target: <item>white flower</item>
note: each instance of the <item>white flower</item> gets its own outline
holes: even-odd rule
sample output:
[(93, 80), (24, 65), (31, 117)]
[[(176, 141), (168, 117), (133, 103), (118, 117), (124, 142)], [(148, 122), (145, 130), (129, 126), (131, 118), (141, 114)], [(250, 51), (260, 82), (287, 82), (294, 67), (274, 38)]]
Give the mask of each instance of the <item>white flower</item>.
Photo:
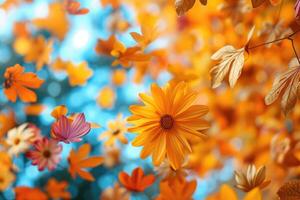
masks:
[(31, 144), (29, 140), (34, 136), (33, 130), (31, 128), (27, 128), (27, 124), (25, 123), (8, 131), (7, 137), (5, 141), (8, 146), (8, 151), (9, 155), (13, 155), (18, 156), (19, 153), (22, 153), (29, 149), (30, 145)]

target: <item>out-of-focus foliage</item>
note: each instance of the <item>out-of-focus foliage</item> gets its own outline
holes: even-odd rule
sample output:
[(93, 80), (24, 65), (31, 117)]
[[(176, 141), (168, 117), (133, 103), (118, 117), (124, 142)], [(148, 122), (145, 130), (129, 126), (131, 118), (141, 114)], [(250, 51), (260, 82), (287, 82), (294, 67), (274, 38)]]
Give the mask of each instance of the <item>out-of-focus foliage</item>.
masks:
[(54, 199), (146, 200), (150, 199), (163, 200), (240, 200), (295, 200), (300, 199), (299, 187), (300, 167), (300, 107), (297, 101), (300, 96), (299, 80), (300, 54), (300, 0), (294, 0), (76, 0), (0, 0), (0, 117), (0, 200), (25, 199), (35, 200)]

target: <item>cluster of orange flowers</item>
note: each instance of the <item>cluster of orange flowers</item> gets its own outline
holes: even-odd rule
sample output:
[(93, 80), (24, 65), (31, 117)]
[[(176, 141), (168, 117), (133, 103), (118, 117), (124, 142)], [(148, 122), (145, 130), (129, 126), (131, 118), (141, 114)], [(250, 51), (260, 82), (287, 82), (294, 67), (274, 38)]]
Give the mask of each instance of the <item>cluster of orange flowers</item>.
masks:
[[(120, 113), (116, 119), (107, 122), (107, 129), (99, 135), (99, 140), (104, 140), (104, 154), (100, 156), (89, 156), (93, 146), (87, 143), (83, 144), (77, 149), (71, 149), (68, 158), (68, 171), (73, 180), (78, 176), (85, 180), (93, 182), (97, 179), (87, 168), (95, 168), (103, 164), (106, 168), (113, 168), (121, 162), (120, 153), (125, 144), (141, 148), (140, 159), (151, 157), (155, 172), (146, 174), (141, 167), (135, 168), (130, 175), (123, 171), (119, 172), (117, 182), (111, 187), (104, 190), (98, 197), (102, 200), (129, 200), (132, 193), (142, 193), (156, 183), (159, 183), (159, 193), (148, 198), (160, 200), (191, 200), (197, 188), (197, 179), (209, 177), (212, 172), (223, 168), (227, 160), (233, 159), (232, 164), (235, 170), (234, 182), (221, 183), (219, 188), (207, 196), (206, 200), (253, 200), (268, 199), (295, 200), (300, 199), (300, 136), (300, 128), (297, 123), (300, 118), (300, 106), (296, 103), (299, 97), (300, 67), (300, 28), (299, 15), (293, 11), (296, 2), (280, 0), (202, 0), (198, 3), (194, 0), (101, 0), (100, 4), (104, 7), (110, 6), (113, 11), (110, 22), (107, 27), (112, 34), (107, 38), (99, 38), (93, 49), (100, 58), (107, 57), (111, 59), (111, 85), (101, 89), (95, 102), (103, 109), (114, 108), (117, 97), (116, 90), (128, 81), (138, 84), (143, 83), (145, 77), (150, 77), (155, 81), (167, 73), (172, 77), (163, 87), (153, 82), (148, 92), (137, 94), (141, 103), (128, 107), (131, 114), (127, 119)], [(40, 170), (48, 169), (53, 170), (59, 167), (60, 154), (62, 150), (61, 142), (68, 144), (81, 141), (91, 128), (100, 128), (96, 123), (86, 122), (83, 113), (67, 115), (68, 109), (62, 105), (55, 108), (51, 114), (55, 119), (52, 125), (49, 138), (43, 138), (38, 128), (30, 123), (17, 126), (13, 110), (0, 113), (0, 191), (5, 191), (16, 179), (18, 168), (12, 162), (14, 157), (24, 152)], [(47, 66), (54, 73), (65, 73), (71, 87), (83, 87), (93, 75), (93, 70), (85, 60), (78, 64), (71, 61), (52, 57), (55, 42), (63, 41), (71, 25), (68, 20), (69, 16), (89, 15), (90, 10), (74, 0), (50, 3), (48, 16), (27, 22), (15, 22), (13, 31), (15, 38), (12, 45), (15, 52), (23, 58), (25, 63), (34, 63), (37, 71)], [(24, 111), (28, 115), (39, 115), (45, 107), (38, 103), (38, 92), (45, 83), (35, 72), (28, 72), (22, 65), (16, 64), (12, 66), (5, 66), (3, 92), (9, 101), (15, 103), (18, 99), (27, 104)], [(43, 189), (19, 186), (14, 188), (16, 199), (69, 199), (73, 196), (67, 189), (69, 183), (50, 178)], [(140, 26), (140, 32), (131, 32), (130, 28), (135, 25), (122, 17), (122, 6), (129, 6), (136, 15), (135, 23)], [(6, 0), (0, 7), (8, 12), (11, 7), (18, 6), (27, 1)], [(43, 35), (34, 35), (30, 29), (31, 24), (37, 29), (49, 32), (51, 37), (46, 39)], [(129, 35), (135, 44), (127, 47), (119, 35)], [(127, 131), (136, 134), (132, 141), (126, 135)], [(133, 77), (127, 75), (133, 70)]]

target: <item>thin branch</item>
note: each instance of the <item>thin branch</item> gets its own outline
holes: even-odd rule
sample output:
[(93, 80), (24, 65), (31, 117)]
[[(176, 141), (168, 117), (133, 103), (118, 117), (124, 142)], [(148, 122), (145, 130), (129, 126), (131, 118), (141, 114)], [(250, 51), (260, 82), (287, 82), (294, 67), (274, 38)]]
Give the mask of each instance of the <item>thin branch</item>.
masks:
[(249, 50), (257, 48), (263, 46), (274, 43), (288, 39), (290, 39), (296, 34), (300, 31), (300, 30), (298, 30), (293, 33), (285, 37), (278, 39), (268, 42), (263, 43), (250, 47), (246, 48)]
[(300, 64), (300, 60), (298, 55), (294, 44), (294, 40), (292, 38), (288, 38), (291, 42), (293, 49), (295, 55), (297, 59), (299, 64)]

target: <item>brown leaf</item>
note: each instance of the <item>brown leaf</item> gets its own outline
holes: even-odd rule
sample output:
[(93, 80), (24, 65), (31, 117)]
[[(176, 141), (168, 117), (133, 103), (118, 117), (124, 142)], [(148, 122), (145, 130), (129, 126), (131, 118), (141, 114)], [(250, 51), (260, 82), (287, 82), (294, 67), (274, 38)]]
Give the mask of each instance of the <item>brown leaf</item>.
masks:
[(263, 4), (265, 1), (266, 0), (251, 0), (253, 8), (256, 8)]
[(194, 6), (195, 2), (195, 0), (176, 0), (175, 2), (175, 6), (177, 14), (180, 16), (182, 15)]
[(286, 114), (295, 106), (297, 99), (298, 93), (298, 89), (300, 78), (299, 71), (300, 73), (300, 67), (294, 64), (287, 70), (287, 71), (277, 77), (274, 82), (271, 90), (265, 98), (265, 102), (267, 106), (268, 105), (272, 104), (283, 92), (283, 94), (281, 102), (281, 107), (284, 113)]
[(227, 45), (220, 49), (212, 55), (211, 59), (214, 60), (220, 60), (219, 64), (213, 67), (210, 72), (212, 77), (212, 87), (215, 88), (219, 86), (227, 74), (229, 73), (229, 81), (230, 87), (234, 86), (241, 73), (244, 63), (244, 53), (245, 49), (243, 48), (239, 49), (235, 49), (233, 46)]
[(250, 41), (254, 33), (255, 27), (253, 26), (250, 30), (247, 37), (247, 40), (243, 48), (237, 49), (230, 45), (225, 46), (220, 49), (211, 56), (212, 61), (213, 60), (218, 60), (219, 64), (213, 67), (210, 71), (212, 78), (212, 87), (215, 88), (219, 86), (227, 74), (229, 74), (229, 81), (230, 87), (233, 87), (236, 83), (241, 74), (244, 63), (244, 54), (248, 47)]
[(199, 0), (202, 5), (207, 5), (207, 0)]
[(298, 180), (293, 180), (286, 183), (279, 189), (277, 193), (280, 198), (280, 200), (295, 200), (300, 199), (300, 181)]

